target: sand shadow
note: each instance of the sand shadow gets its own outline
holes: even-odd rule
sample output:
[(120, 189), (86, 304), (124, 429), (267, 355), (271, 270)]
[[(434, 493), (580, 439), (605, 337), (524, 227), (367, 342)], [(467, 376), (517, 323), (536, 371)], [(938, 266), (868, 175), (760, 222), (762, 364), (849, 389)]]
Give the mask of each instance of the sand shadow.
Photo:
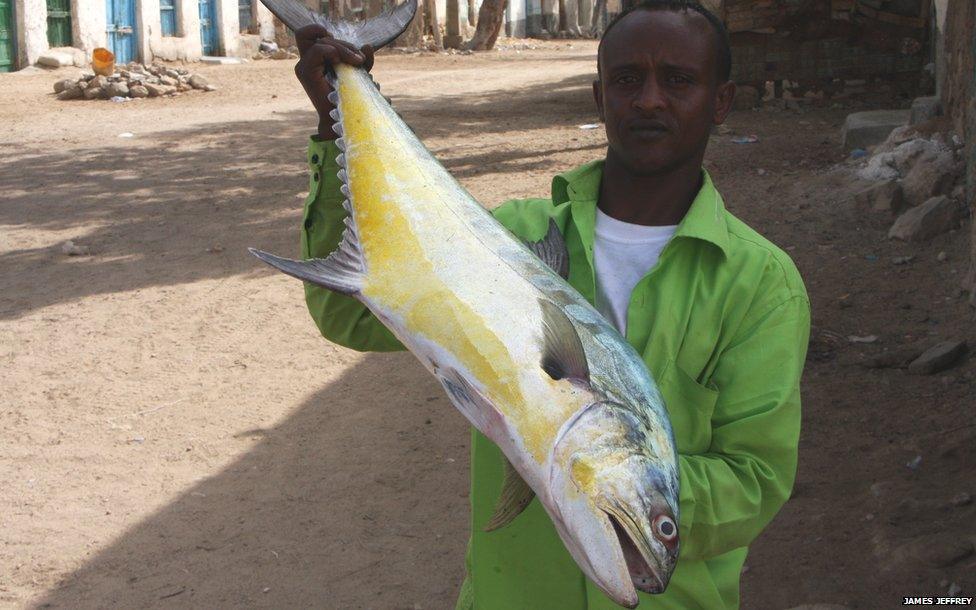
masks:
[[(0, 253), (0, 319), (11, 319), (48, 306), (89, 296), (245, 274), (269, 273), (246, 252), (252, 245), (284, 254), (296, 253), (302, 200), (309, 186), (304, 150), (314, 117), (312, 112), (280, 113), (281, 120), (228, 122), (151, 134), (126, 146), (113, 145), (65, 152), (21, 147), (0, 150), (5, 160), (0, 166), (0, 225), (37, 228), (45, 232), (43, 244)], [(423, 140), (468, 133), (473, 141), (486, 132), (517, 134), (561, 121), (578, 122), (593, 114), (589, 103), (578, 103), (584, 80), (569, 79), (558, 83), (481, 95), (399, 99), (395, 102)], [(511, 173), (551, 165), (553, 154), (581, 146), (568, 141), (566, 148), (487, 151), (482, 148), (438, 149), (435, 140), (432, 149), (458, 177)], [(60, 248), (66, 238), (91, 251), (91, 256), (68, 257)], [(509, 109), (512, 97), (525, 101), (525, 111), (512, 114)], [(464, 122), (445, 120), (445, 116), (465, 116)]]
[[(453, 605), (463, 573), (463, 557), (468, 534), (468, 427), (437, 385), (408, 354), (370, 354), (331, 384), (312, 394), (291, 416), (274, 428), (248, 431), (238, 439), (253, 446), (227, 468), (188, 489), (168, 505), (129, 530), (50, 591), (29, 604), (41, 608), (259, 607), (376, 608), (444, 608)], [(431, 573), (431, 565), (451, 566), (445, 573)]]

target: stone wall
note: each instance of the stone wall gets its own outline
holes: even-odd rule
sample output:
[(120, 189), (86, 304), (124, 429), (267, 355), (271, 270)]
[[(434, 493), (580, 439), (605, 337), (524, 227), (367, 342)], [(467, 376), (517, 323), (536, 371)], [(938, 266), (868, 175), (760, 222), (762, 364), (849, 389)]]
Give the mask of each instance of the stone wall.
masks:
[[(733, 49), (733, 79), (741, 83), (760, 85), (767, 81), (789, 80), (822, 83), (834, 79), (856, 80), (877, 77), (900, 78), (917, 85), (919, 72), (929, 61), (929, 35), (927, 7), (921, 0), (908, 0), (897, 6), (885, 0), (725, 0), (720, 9), (729, 30)], [(878, 12), (867, 4), (887, 10), (900, 9), (904, 14)], [(872, 11), (870, 16), (860, 10)]]
[[(964, 134), (965, 142), (967, 184), (966, 195), (970, 205), (971, 214), (976, 215), (976, 2), (955, 0), (949, 3), (944, 35), (946, 72), (942, 93), (943, 106), (946, 113), (951, 119), (956, 133)], [(976, 223), (971, 223), (972, 237), (971, 265), (965, 286), (970, 290), (970, 303), (976, 306)]]

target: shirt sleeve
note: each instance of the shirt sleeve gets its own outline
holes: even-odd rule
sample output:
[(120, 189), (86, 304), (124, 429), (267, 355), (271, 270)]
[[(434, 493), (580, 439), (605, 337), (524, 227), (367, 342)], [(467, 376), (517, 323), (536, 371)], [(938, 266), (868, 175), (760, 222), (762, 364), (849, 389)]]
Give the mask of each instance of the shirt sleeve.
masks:
[(789, 497), (795, 478), (800, 421), (800, 380), (808, 344), (810, 324), (809, 301), (805, 295), (795, 295), (774, 306), (735, 338), (722, 354), (710, 381), (720, 389), (712, 419), (712, 442), (707, 454), (679, 455), (681, 556), (690, 559), (707, 559), (750, 544), (772, 519)]

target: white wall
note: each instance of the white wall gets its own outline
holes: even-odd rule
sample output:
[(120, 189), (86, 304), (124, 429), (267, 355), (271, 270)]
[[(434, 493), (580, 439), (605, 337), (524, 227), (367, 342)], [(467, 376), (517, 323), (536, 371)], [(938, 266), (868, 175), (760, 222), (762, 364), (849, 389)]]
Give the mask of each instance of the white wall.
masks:
[(46, 35), (47, 21), (47, 10), (45, 0), (15, 0), (14, 5), (17, 43), (18, 67), (23, 67), (33, 64), (41, 54), (49, 48)]
[(74, 45), (82, 50), (89, 59), (93, 50), (98, 47), (104, 47), (107, 43), (106, 29), (107, 25), (107, 8), (104, 0), (100, 2), (89, 0), (72, 0), (73, 32)]

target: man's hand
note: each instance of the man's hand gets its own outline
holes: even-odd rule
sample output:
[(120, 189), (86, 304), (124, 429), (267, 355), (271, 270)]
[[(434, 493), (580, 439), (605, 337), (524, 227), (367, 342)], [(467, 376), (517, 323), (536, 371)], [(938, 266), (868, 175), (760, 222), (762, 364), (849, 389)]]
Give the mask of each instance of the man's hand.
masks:
[(363, 66), (367, 71), (371, 70), (373, 63), (373, 49), (368, 45), (359, 50), (349, 43), (332, 38), (323, 26), (316, 24), (310, 24), (299, 29), (295, 34), (300, 57), (295, 67), (295, 73), (320, 117), (318, 131), (320, 139), (335, 139), (336, 135), (332, 128), (334, 122), (329, 113), (334, 107), (328, 100), (328, 95), (332, 90), (325, 76), (327, 70), (338, 63), (344, 63), (354, 66)]

